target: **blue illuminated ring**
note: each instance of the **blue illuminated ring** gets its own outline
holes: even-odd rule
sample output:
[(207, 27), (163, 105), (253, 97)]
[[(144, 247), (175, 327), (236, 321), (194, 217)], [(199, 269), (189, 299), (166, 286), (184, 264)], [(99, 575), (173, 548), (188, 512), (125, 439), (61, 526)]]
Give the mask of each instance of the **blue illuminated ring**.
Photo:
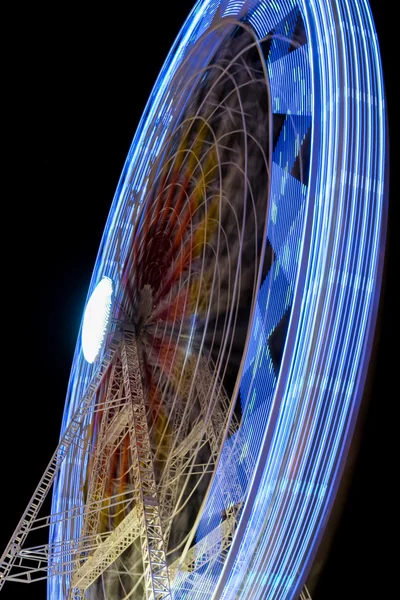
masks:
[[(272, 114), (283, 123), (272, 154), (267, 235), (274, 247), (275, 259), (258, 292), (238, 386), (242, 405), (242, 425), (236, 440), (226, 440), (218, 468), (238, 463), (237, 472), (229, 472), (246, 491), (246, 499), (224, 567), (207, 569), (191, 587), (190, 598), (292, 598), (298, 595), (309, 571), (328, 518), (344, 466), (363, 391), (369, 361), (379, 299), (386, 228), (386, 183), (387, 141), (385, 104), (379, 48), (369, 6), (365, 0), (287, 0), (283, 1), (201, 0), (196, 4), (172, 48), (151, 95), (125, 163), (102, 240), (88, 295), (105, 275), (115, 283), (115, 296), (121, 304), (125, 301), (121, 267), (129, 254), (134, 226), (144, 193), (149, 166), (157, 157), (156, 122), (167, 121), (174, 108), (169, 95), (172, 80), (195, 44), (210, 31), (239, 22), (251, 28), (259, 40), (273, 39), (266, 58)], [(63, 420), (63, 431), (74, 413), (95, 370), (84, 361), (80, 339), (76, 348)], [(56, 482), (52, 512), (59, 512), (66, 507), (65, 488), (78, 499), (80, 491), (76, 473), (64, 464)], [(269, 353), (270, 339), (284, 315), (289, 313), (284, 350), (277, 373)], [(220, 499), (215, 477), (198, 524), (199, 539), (208, 533), (207, 524), (214, 516), (212, 505)], [(295, 176), (297, 161), (304, 143), (308, 144), (305, 179)], [(188, 577), (182, 570), (175, 579), (174, 598), (184, 597)], [(62, 598), (63, 581), (58, 577), (49, 581), (49, 598)], [(258, 456), (251, 471), (245, 472), (246, 452)], [(51, 530), (52, 541), (62, 538), (62, 531), (56, 524)], [(241, 447), (240, 462), (230, 458)], [(296, 48), (286, 42), (296, 37)]]

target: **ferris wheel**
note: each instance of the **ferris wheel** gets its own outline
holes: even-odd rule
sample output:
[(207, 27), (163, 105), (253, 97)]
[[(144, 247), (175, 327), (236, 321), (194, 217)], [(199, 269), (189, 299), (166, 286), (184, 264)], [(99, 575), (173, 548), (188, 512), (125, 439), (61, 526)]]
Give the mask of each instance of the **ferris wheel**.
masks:
[[(387, 136), (382, 72), (376, 35), (368, 3), (362, 0), (199, 0), (187, 19), (165, 63), (148, 102), (124, 166), (99, 249), (72, 367), (59, 444), (1, 560), (0, 583), (48, 579), (48, 598), (55, 599), (279, 599), (309, 597), (305, 583), (333, 503), (356, 420), (369, 359), (379, 297), (386, 223), (385, 170)], [(51, 514), (43, 517), (39, 511), (50, 488), (54, 489)], [(48, 541), (40, 546), (29, 545), (30, 532), (48, 532)]]

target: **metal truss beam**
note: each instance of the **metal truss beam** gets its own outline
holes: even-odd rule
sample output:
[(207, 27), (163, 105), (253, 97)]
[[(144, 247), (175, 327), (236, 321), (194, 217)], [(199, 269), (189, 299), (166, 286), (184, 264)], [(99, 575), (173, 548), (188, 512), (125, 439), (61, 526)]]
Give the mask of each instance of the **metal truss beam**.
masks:
[(188, 435), (185, 437), (172, 453), (170, 461), (170, 469), (176, 468), (176, 462), (181, 460), (195, 447), (199, 444), (204, 435), (205, 427), (205, 423), (203, 419), (200, 419), (192, 428)]
[(71, 508), (61, 512), (39, 518), (34, 521), (30, 531), (35, 531), (39, 529), (45, 528), (52, 524), (74, 520), (82, 517), (85, 513), (89, 514), (93, 513), (97, 513), (107, 508), (118, 506), (121, 508), (123, 504), (127, 505), (133, 502), (133, 492), (122, 492), (122, 493), (111, 496), (107, 498), (102, 498), (101, 500), (83, 505)]
[(99, 546), (111, 533), (105, 533), (88, 537), (62, 541), (24, 549), (20, 550), (16, 555), (13, 567), (13, 573), (7, 577), (7, 581), (11, 581), (23, 583), (28, 583), (66, 574), (70, 574), (76, 570), (76, 557), (79, 547), (83, 546), (86, 552), (94, 552)]
[(91, 554), (80, 568), (76, 570), (72, 579), (71, 587), (83, 590), (87, 589), (133, 542), (140, 535), (140, 526), (136, 506), (103, 542), (99, 544), (93, 553)]
[(305, 585), (300, 593), (299, 600), (312, 600), (310, 593), (307, 587)]
[(230, 517), (225, 520), (196, 544), (190, 548), (183, 560), (180, 558), (170, 565), (169, 569), (171, 580), (174, 579), (178, 571), (194, 572), (223, 553), (228, 549), (231, 543), (234, 530), (236, 526), (236, 518)]

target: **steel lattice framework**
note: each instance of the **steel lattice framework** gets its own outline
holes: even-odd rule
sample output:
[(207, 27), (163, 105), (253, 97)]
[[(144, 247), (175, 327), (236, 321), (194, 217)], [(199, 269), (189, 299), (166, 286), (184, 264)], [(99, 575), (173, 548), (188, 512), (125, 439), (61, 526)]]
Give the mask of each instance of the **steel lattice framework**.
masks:
[[(0, 586), (47, 579), (50, 600), (108, 598), (156, 600), (311, 599), (305, 583), (332, 507), (361, 401), (373, 336), (380, 289), (386, 221), (386, 118), (381, 66), (375, 30), (367, 0), (199, 0), (185, 23), (155, 85), (124, 167), (102, 240), (87, 300), (105, 277), (113, 295), (99, 340), (104, 340), (93, 365), (85, 361), (80, 335), (75, 352), (59, 443), (1, 559)], [(51, 514), (43, 517), (40, 510), (50, 489), (54, 490)], [(29, 547), (29, 533), (49, 535), (47, 543)]]

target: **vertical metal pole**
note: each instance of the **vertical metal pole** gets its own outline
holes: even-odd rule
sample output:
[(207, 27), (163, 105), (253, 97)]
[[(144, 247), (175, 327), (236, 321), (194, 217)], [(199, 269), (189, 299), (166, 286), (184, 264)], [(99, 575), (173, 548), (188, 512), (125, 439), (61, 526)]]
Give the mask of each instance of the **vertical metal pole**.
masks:
[(145, 406), (135, 337), (131, 332), (125, 332), (122, 343), (121, 354), (125, 391), (131, 407), (133, 427), (132, 432), (132, 456), (135, 467), (135, 484), (137, 508), (140, 525), (140, 532), (145, 581), (145, 592), (147, 600), (160, 600), (171, 599), (171, 594), (164, 542), (151, 447)]

